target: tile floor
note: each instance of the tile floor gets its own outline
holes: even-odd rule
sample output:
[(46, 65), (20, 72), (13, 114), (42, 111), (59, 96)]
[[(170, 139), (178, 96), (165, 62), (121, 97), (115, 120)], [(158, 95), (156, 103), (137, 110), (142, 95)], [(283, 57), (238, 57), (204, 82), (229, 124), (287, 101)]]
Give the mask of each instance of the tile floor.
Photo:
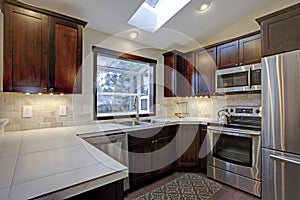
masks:
[[(226, 185), (222, 184), (222, 188), (217, 192), (214, 195), (213, 194), (209, 200), (258, 200), (260, 199), (256, 197), (249, 194), (236, 189)], [(179, 173), (177, 172), (165, 178), (146, 186), (138, 190), (128, 194), (127, 195), (124, 199), (127, 200), (131, 200), (146, 193), (171, 181), (181, 176), (186, 173)], [(198, 173), (201, 175), (205, 176), (206, 175)]]

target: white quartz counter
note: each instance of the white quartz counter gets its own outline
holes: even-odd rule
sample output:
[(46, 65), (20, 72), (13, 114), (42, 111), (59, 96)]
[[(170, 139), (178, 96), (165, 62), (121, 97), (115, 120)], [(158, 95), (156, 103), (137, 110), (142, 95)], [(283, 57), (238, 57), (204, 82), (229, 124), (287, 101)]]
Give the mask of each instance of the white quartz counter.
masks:
[(85, 125), (83, 126), (56, 128), (13, 132), (6, 132), (0, 136), (0, 200), (17, 200), (35, 198), (47, 194), (47, 199), (63, 199), (110, 183), (119, 180), (128, 176), (128, 171), (127, 167), (121, 164), (93, 146), (86, 142), (80, 138), (89, 137), (95, 135), (104, 135), (119, 132), (124, 132), (165, 126), (185, 124), (206, 124), (211, 120), (206, 118), (170, 118), (166, 119), (156, 119), (162, 122), (143, 126), (127, 126), (114, 123)]
[(34, 198), (42, 195), (49, 194), (48, 199), (61, 199), (93, 189), (121, 179), (128, 176), (128, 171), (127, 167), (121, 164), (86, 142), (77, 136), (78, 132), (78, 127), (57, 128), (34, 130), (29, 131), (9, 132), (0, 135), (0, 200), (17, 200)]
[(208, 122), (213, 121), (209, 118), (204, 118), (189, 117), (185, 118), (153, 118), (153, 119), (161, 122), (147, 125), (143, 125), (129, 126), (123, 125), (116, 123), (91, 124), (91, 125), (78, 126), (78, 136), (82, 138), (95, 137), (93, 136), (107, 135), (122, 132), (128, 132), (132, 131), (143, 130), (149, 128), (153, 128), (166, 126), (175, 125), (185, 125), (187, 124), (196, 125), (198, 124), (207, 125)]

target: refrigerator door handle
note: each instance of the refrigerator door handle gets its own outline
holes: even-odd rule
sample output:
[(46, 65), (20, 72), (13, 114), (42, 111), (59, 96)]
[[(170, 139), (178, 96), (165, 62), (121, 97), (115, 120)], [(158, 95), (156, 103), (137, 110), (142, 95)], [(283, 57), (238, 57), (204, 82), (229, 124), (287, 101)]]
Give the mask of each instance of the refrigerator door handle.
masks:
[(270, 157), (274, 159), (277, 159), (283, 161), (289, 162), (295, 164), (300, 165), (300, 161), (298, 160), (296, 160), (289, 158), (284, 157), (271, 154), (270, 153)]

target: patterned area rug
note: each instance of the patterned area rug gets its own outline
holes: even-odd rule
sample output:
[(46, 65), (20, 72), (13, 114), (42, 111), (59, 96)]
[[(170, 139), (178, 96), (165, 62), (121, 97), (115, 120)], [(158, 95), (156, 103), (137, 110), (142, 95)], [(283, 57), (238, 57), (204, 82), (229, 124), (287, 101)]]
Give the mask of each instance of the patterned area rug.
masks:
[(160, 187), (155, 189), (150, 192), (143, 195), (135, 199), (138, 200), (176, 200), (205, 200), (209, 198), (223, 186), (215, 182), (204, 177), (200, 176), (196, 174), (188, 173)]

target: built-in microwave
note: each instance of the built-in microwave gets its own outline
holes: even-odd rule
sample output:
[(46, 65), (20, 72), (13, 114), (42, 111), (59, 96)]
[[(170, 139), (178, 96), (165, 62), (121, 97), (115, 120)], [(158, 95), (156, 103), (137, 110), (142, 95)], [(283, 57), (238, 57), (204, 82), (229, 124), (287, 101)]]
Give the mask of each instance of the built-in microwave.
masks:
[(224, 69), (220, 70), (216, 70), (216, 93), (236, 92), (251, 91), (261, 90), (261, 63), (256, 64), (242, 66)]

